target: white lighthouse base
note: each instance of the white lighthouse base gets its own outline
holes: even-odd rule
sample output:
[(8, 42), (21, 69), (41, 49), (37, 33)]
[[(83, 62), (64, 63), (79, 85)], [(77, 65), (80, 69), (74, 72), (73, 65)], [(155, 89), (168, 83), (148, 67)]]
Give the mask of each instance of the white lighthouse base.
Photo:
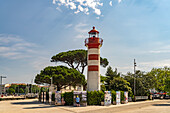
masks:
[(95, 91), (93, 90), (99, 91), (100, 89), (100, 76), (99, 71), (88, 71), (87, 80), (87, 91)]

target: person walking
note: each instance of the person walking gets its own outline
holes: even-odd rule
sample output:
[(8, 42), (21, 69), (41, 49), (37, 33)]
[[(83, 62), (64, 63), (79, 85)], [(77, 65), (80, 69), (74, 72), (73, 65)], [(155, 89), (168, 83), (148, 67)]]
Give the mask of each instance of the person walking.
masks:
[(78, 95), (76, 98), (76, 106), (79, 107), (80, 107), (80, 99)]

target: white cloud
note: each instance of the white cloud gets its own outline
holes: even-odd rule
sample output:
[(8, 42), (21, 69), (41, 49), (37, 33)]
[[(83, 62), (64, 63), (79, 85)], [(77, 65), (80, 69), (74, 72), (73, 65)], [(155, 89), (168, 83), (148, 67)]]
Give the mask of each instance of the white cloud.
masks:
[(78, 7), (78, 11), (79, 9), (82, 13), (84, 9), (83, 8), (80, 4)]
[(111, 2), (110, 0), (109, 5), (112, 6), (112, 1)]
[(94, 11), (97, 15), (101, 15), (101, 13), (100, 9), (93, 9), (96, 11)]
[(66, 28), (69, 28), (73, 26), (73, 24), (70, 24), (66, 25)]
[(56, 0), (53, 0), (53, 4), (56, 4)]
[(122, 0), (118, 0), (118, 3), (121, 3)]
[(53, 4), (56, 4), (56, 1), (58, 6), (65, 5), (63, 6), (67, 6), (65, 7), (72, 9), (70, 10), (75, 10), (74, 13), (76, 14), (80, 12), (82, 12), (88, 15), (89, 13), (89, 8), (95, 11), (93, 12), (98, 15), (101, 15), (101, 10), (98, 8), (101, 6), (103, 6), (103, 3), (100, 2), (100, 0), (53, 0)]
[(149, 53), (153, 53), (157, 54), (162, 53), (170, 53), (170, 50), (156, 50), (152, 51), (149, 51)]
[(0, 47), (0, 52), (4, 52), (9, 50), (9, 48), (7, 47)]
[(29, 63), (32, 65), (32, 68), (33, 66), (35, 70), (39, 72), (41, 70), (48, 66), (56, 66), (56, 64), (51, 62), (50, 62), (49, 58), (45, 57), (38, 57), (37, 59), (33, 59), (35, 60)]
[(166, 66), (170, 67), (170, 59), (164, 59), (166, 60), (153, 61), (147, 62), (143, 62), (139, 63), (138, 67), (140, 70), (149, 71), (153, 68), (158, 68)]
[(8, 35), (0, 34), (0, 57), (4, 57), (10, 59), (18, 59), (31, 57), (30, 53), (31, 54), (36, 52), (35, 51), (31, 49), (34, 47), (36, 47), (36, 45), (32, 43), (27, 42), (22, 39), (18, 36), (12, 35)]
[(61, 12), (63, 11), (59, 8), (61, 7), (57, 7), (56, 9)]
[[(73, 12), (76, 14), (80, 12), (82, 12), (88, 15), (89, 15), (90, 11), (93, 10), (93, 12), (97, 15), (101, 15), (102, 13), (100, 9), (100, 7), (104, 6), (103, 5), (103, 2), (100, 2), (103, 0), (53, 0), (53, 4), (59, 5), (58, 6), (56, 9), (58, 10), (61, 5), (66, 6), (68, 8), (75, 11)], [(122, 1), (123, 0), (118, 0), (118, 3), (121, 3)], [(112, 6), (112, 1), (111, 2), (110, 0), (109, 5)]]
[(17, 36), (12, 35), (8, 35), (0, 34), (0, 45), (4, 44), (8, 44), (12, 42), (20, 42), (24, 40), (21, 39)]
[(96, 17), (96, 19), (100, 19), (100, 17)]
[(87, 32), (90, 30), (86, 27), (89, 25), (86, 24), (80, 23), (76, 25), (74, 29), (75, 29), (76, 32), (78, 32), (76, 38), (86, 38), (87, 36)]
[(168, 44), (164, 43), (158, 43), (157, 45), (156, 43), (156, 48), (153, 50), (151, 50), (145, 53), (152, 53), (156, 54), (165, 53), (170, 53), (170, 46)]
[(70, 2), (66, 5), (70, 6), (70, 10), (71, 8), (72, 10), (77, 8), (74, 2)]

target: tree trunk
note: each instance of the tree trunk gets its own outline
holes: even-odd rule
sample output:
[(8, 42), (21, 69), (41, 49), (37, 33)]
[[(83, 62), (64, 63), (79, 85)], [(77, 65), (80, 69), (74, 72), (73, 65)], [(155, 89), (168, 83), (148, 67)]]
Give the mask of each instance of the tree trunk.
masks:
[(61, 86), (59, 85), (57, 85), (57, 91), (60, 91), (61, 90)]

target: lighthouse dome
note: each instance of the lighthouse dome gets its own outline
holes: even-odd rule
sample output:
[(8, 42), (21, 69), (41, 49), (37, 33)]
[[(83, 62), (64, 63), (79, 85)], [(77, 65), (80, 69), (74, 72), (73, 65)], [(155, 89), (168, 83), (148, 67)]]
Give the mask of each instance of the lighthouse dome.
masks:
[(88, 34), (98, 33), (100, 32), (96, 30), (94, 26), (93, 25), (93, 29), (87, 33), (90, 33)]

